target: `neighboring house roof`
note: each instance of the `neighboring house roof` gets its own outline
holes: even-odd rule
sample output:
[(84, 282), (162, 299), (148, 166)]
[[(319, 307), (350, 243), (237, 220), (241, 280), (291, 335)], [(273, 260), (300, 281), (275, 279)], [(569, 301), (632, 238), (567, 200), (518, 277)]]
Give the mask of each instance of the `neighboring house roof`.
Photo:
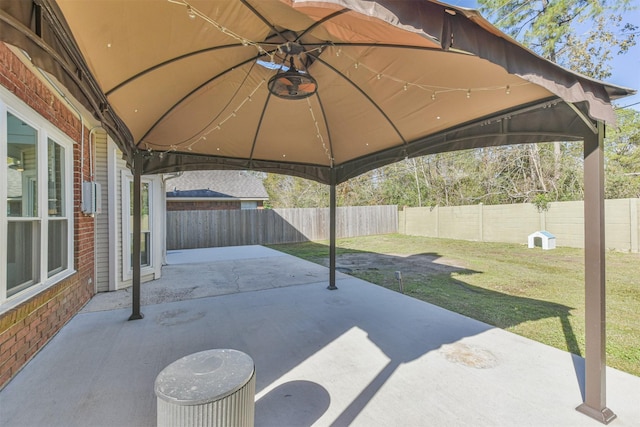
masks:
[(264, 187), (261, 179), (245, 171), (213, 170), (208, 171), (188, 171), (177, 177), (167, 181), (167, 190), (171, 190), (166, 193), (167, 198), (222, 198), (264, 200), (268, 199), (268, 194)]

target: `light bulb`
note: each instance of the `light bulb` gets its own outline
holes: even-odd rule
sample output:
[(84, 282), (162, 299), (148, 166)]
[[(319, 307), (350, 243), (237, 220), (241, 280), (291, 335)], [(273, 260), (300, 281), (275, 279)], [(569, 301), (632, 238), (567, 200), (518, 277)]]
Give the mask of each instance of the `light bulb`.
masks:
[(193, 20), (194, 19), (196, 18), (196, 14), (195, 13), (190, 5), (187, 5), (187, 13), (189, 18)]

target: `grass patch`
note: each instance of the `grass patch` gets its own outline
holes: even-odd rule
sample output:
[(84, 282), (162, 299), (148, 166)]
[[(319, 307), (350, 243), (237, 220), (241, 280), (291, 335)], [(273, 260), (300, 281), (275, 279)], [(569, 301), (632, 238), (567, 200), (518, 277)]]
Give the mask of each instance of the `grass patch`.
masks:
[[(560, 247), (554, 250), (529, 249), (524, 245), (463, 241), (400, 235), (383, 235), (337, 240), (337, 255), (350, 254), (367, 254), (382, 256), (386, 260), (369, 269), (355, 269), (350, 274), (375, 284), (399, 291), (395, 270), (402, 270), (405, 294), (557, 348), (584, 356), (584, 250)], [(638, 273), (640, 254), (609, 252), (607, 256), (607, 365), (640, 376), (640, 279)], [(273, 245), (274, 249), (320, 264), (327, 265), (329, 250), (326, 242), (306, 242), (298, 244)], [(440, 268), (440, 264), (448, 264), (446, 268)], [(413, 258), (417, 262), (406, 263)]]

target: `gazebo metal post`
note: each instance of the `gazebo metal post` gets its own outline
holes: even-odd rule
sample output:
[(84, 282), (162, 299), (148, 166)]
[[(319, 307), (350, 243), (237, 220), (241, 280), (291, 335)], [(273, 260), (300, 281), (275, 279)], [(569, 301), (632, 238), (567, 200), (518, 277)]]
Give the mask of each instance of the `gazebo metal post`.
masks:
[(330, 251), (330, 274), (329, 285), (327, 289), (332, 290), (338, 289), (336, 285), (336, 172), (332, 167), (330, 177), (330, 208), (329, 212), (330, 220), (330, 243), (329, 247)]
[[(133, 238), (132, 259), (132, 313), (128, 320), (136, 320), (144, 317), (140, 310), (140, 293), (141, 271), (141, 186), (142, 164), (142, 155), (138, 151), (134, 156), (133, 191), (133, 227), (132, 240)], [(127, 209), (127, 207), (122, 208)]]
[(605, 234), (604, 211), (604, 123), (597, 122), (597, 132), (584, 138), (584, 178), (585, 274), (585, 320), (586, 332), (585, 343), (586, 347), (585, 362), (585, 402), (576, 409), (606, 425), (617, 417), (606, 405), (606, 350), (605, 317), (606, 313), (605, 292)]

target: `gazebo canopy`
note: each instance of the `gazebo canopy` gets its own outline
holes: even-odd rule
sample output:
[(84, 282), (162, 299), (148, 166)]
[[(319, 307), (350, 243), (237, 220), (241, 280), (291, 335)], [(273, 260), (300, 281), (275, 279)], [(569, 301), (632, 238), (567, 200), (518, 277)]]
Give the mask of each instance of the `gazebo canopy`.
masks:
[[(615, 122), (610, 100), (632, 94), (633, 90), (593, 80), (564, 69), (534, 54), (489, 24), (476, 12), (434, 1), (362, 0), (144, 0), (0, 0), (0, 40), (23, 49), (37, 66), (51, 74), (99, 120), (119, 146), (134, 172), (134, 235), (140, 235), (140, 175), (201, 169), (252, 169), (300, 176), (331, 184), (330, 289), (335, 289), (335, 185), (364, 172), (409, 157), (468, 148), (533, 142), (584, 140), (585, 170), (585, 244), (586, 342), (585, 402), (577, 409), (607, 424), (616, 416), (606, 405), (604, 185), (603, 125)], [(130, 319), (140, 318), (140, 239), (133, 238), (133, 313)]]
[[(121, 0), (41, 0), (18, 2), (2, 1), (2, 39), (25, 49), (35, 63), (62, 81), (103, 123), (132, 164), (133, 152), (144, 152), (143, 173), (222, 168), (251, 169), (290, 174), (329, 183), (332, 171), (337, 184), (373, 168), (405, 158), (459, 149), (516, 143), (580, 139), (593, 129), (593, 121), (614, 122), (610, 101), (634, 91), (581, 77), (539, 57), (493, 27), (476, 12), (434, 1), (293, 0), (243, 1)], [(276, 82), (274, 77), (293, 65), (297, 71)]]

